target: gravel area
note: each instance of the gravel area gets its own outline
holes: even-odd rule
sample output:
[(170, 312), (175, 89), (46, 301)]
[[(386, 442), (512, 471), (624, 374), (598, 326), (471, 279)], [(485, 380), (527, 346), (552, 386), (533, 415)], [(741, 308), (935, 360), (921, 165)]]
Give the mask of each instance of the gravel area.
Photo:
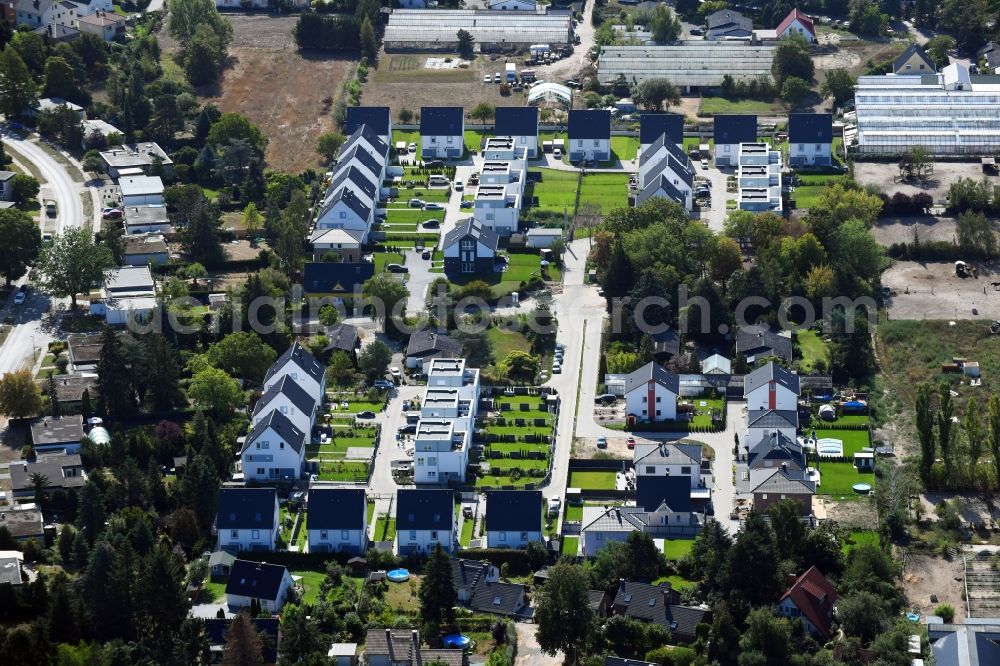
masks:
[(1000, 281), (997, 266), (972, 262), (979, 272), (979, 278), (958, 278), (952, 262), (915, 262), (899, 261), (882, 274), (881, 283), (894, 291), (887, 308), (890, 319), (1000, 319), (1000, 291), (992, 284)]
[[(984, 177), (980, 163), (976, 162), (939, 162), (934, 164), (932, 173), (925, 182), (903, 183), (899, 181), (899, 169), (895, 162), (856, 162), (854, 166), (855, 180), (862, 185), (873, 185), (888, 195), (900, 192), (910, 195), (923, 192), (931, 195), (936, 203), (945, 203), (950, 184), (963, 177), (979, 180)], [(994, 185), (1000, 186), (1000, 176), (987, 176)]]

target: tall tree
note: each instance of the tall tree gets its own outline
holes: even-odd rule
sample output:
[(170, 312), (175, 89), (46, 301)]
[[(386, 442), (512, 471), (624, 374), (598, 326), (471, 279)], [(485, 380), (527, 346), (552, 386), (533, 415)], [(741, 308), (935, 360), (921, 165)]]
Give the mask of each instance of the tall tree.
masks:
[(953, 440), (952, 420), (954, 415), (954, 405), (950, 385), (943, 381), (939, 385), (938, 413), (937, 415), (938, 437), (941, 452), (949, 482), (952, 480), (952, 475), (954, 459), (952, 448)]
[(729, 590), (730, 602), (735, 611), (736, 607), (759, 606), (774, 603), (780, 590), (777, 553), (772, 532), (762, 514), (752, 510), (747, 519), (744, 530), (739, 534), (728, 554), (726, 570), (726, 584)]
[(231, 415), (232, 410), (241, 405), (245, 399), (244, 393), (237, 381), (228, 375), (225, 371), (215, 368), (207, 368), (195, 374), (190, 383), (188, 393), (197, 406), (211, 412), (218, 417), (225, 417)]
[(40, 286), (43, 290), (56, 296), (71, 298), (71, 307), (75, 311), (77, 294), (89, 291), (94, 284), (99, 284), (104, 280), (106, 273), (114, 267), (114, 258), (110, 249), (100, 245), (95, 245), (91, 231), (82, 227), (73, 227), (54, 237), (53, 242), (41, 251), (36, 267), (39, 275), (38, 280)]
[(812, 80), (814, 72), (814, 65), (812, 61), (808, 45), (803, 38), (796, 36), (783, 38), (775, 51), (772, 66), (772, 75), (779, 90), (787, 77), (796, 77), (808, 82)]
[(962, 427), (968, 447), (968, 483), (974, 488), (979, 487), (978, 471), (980, 458), (982, 454), (984, 434), (981, 418), (976, 398), (972, 397), (967, 404), (962, 419)]
[(373, 62), (377, 56), (378, 52), (378, 47), (372, 23), (368, 16), (365, 16), (361, 24), (360, 31), (360, 48), (362, 56), (368, 59), (369, 62)]
[(8, 43), (0, 54), (0, 111), (9, 118), (16, 118), (33, 107), (37, 99), (37, 88), (32, 78), (31, 73), (19, 54), (12, 45)]
[(0, 380), (0, 413), (11, 418), (25, 418), (38, 415), (45, 406), (42, 395), (29, 370), (25, 370), (5, 373)]
[(396, 324), (405, 314), (405, 306), (409, 293), (405, 285), (388, 273), (379, 273), (363, 284), (362, 294), (371, 304), (371, 315), (373, 319), (382, 319), (385, 333), (392, 337), (397, 337), (400, 333)]
[(80, 101), (81, 96), (79, 90), (77, 76), (72, 67), (63, 57), (51, 56), (46, 60), (45, 72), (44, 94), (48, 97), (59, 97), (73, 101)]
[(48, 395), (50, 416), (54, 417), (59, 417), (62, 413), (58, 395), (56, 382), (54, 374), (50, 371), (47, 380), (47, 386), (46, 391)]
[(419, 589), (420, 611), (421, 618), (426, 625), (440, 627), (445, 624), (450, 624), (455, 620), (454, 608), (457, 601), (457, 591), (453, 582), (450, 557), (438, 544), (427, 562), (424, 578)]
[(589, 579), (582, 566), (560, 561), (550, 569), (550, 578), (536, 595), (535, 604), (536, 637), (539, 645), (544, 652), (553, 656), (562, 650), (567, 664), (576, 665), (584, 653), (595, 629), (595, 616), (589, 604)]
[(806, 530), (801, 520), (801, 504), (793, 500), (784, 500), (768, 508), (767, 512), (770, 517), (772, 530), (775, 536), (775, 543), (779, 560), (790, 560), (798, 565), (806, 536)]
[(97, 367), (99, 393), (107, 416), (118, 417), (133, 413), (136, 407), (135, 395), (133, 390), (132, 369), (128, 361), (123, 343), (117, 334), (111, 329), (106, 327), (102, 334), (102, 345)]
[(105, 527), (106, 513), (104, 497), (99, 487), (92, 479), (87, 479), (81, 491), (77, 520), (77, 526), (86, 536), (88, 543), (92, 546), (103, 531)]
[(243, 214), (243, 220), (244, 228), (253, 240), (262, 227), (263, 217), (260, 213), (256, 204), (251, 201), (244, 209)]
[(178, 555), (165, 543), (161, 542), (156, 545), (144, 559), (138, 581), (138, 593), (140, 626), (143, 637), (148, 639), (165, 658), (172, 650), (174, 638), (186, 616), (190, 606), (185, 595), (184, 578), (184, 567)]
[(0, 210), (0, 247), (4, 248), (0, 256), (0, 271), (3, 275), (8, 288), (12, 281), (21, 277), (26, 273), (28, 268), (36, 259), (41, 247), (41, 235), (39, 226), (26, 212), (13, 208)]
[(920, 448), (920, 475), (925, 484), (929, 481), (935, 457), (935, 415), (932, 404), (933, 388), (927, 381), (918, 386), (916, 393), (915, 408), (916, 429)]
[(245, 612), (241, 612), (231, 622), (228, 629), (222, 657), (222, 666), (264, 666), (263, 647), (261, 636), (252, 623), (249, 615)]
[(187, 224), (182, 235), (182, 248), (189, 259), (205, 265), (215, 265), (225, 260), (226, 253), (221, 244), (221, 213), (218, 207), (201, 196), (200, 200), (195, 201), (187, 216)]
[(158, 411), (169, 409), (176, 404), (178, 396), (178, 381), (180, 372), (176, 352), (163, 335), (155, 332), (144, 336), (143, 347), (142, 371), (147, 381), (148, 391), (148, 397), (154, 408)]
[(235, 332), (227, 335), (217, 343), (210, 346), (206, 353), (207, 360), (215, 367), (223, 370), (233, 376), (242, 378), (254, 384), (262, 382), (265, 374), (277, 357), (275, 350), (264, 343), (257, 334), (250, 332)]
[(281, 633), (282, 633), (280, 664), (293, 664), (298, 663), (325, 651), (323, 638), (320, 633), (319, 625), (316, 619), (310, 616), (307, 609), (295, 604), (287, 604), (282, 611)]
[(991, 456), (993, 461), (995, 476), (995, 487), (1000, 487), (1000, 395), (992, 394), (990, 397), (988, 407), (988, 434)]

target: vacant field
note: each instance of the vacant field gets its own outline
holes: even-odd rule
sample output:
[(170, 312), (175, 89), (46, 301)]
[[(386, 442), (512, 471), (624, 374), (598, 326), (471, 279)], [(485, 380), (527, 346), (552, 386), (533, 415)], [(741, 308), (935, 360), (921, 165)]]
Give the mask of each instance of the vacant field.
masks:
[(587, 173), (583, 178), (580, 189), (579, 211), (583, 211), (585, 207), (590, 206), (605, 214), (616, 208), (628, 206), (628, 173)]
[(808, 373), (814, 372), (818, 366), (827, 368), (829, 363), (829, 351), (827, 343), (822, 339), (817, 331), (810, 329), (796, 332), (795, 340), (801, 359), (799, 363), (801, 371)]
[(575, 172), (550, 169), (538, 169), (542, 179), (537, 182), (529, 182), (527, 196), (537, 197), (538, 201), (537, 209), (553, 211), (561, 214), (564, 210), (571, 216), (574, 212), (578, 174)]
[[(897, 243), (929, 242), (933, 241), (954, 242), (956, 238), (957, 219), (953, 217), (935, 216), (919, 216), (888, 218), (880, 218), (877, 222), (874, 230), (877, 241), (882, 245), (887, 246)], [(1000, 226), (994, 221), (993, 225), (995, 231), (1000, 231)]]
[(746, 99), (742, 100), (731, 100), (719, 97), (706, 97), (701, 99), (698, 115), (703, 117), (724, 114), (755, 114), (763, 116), (776, 115), (783, 115), (787, 112), (785, 106), (778, 102), (767, 102)]
[(468, 111), (481, 102), (487, 102), (495, 106), (523, 106), (526, 101), (524, 93), (515, 91), (508, 95), (500, 95), (500, 85), (483, 83), (483, 75), (504, 71), (504, 60), (492, 61), (487, 57), (479, 57), (464, 68), (459, 67), (431, 69), (424, 67), (428, 58), (446, 58), (447, 54), (391, 54), (381, 53), (377, 69), (370, 74), (362, 90), (362, 105), (390, 106), (393, 118), (397, 118), (400, 109), (406, 108), (418, 114), (421, 106), (462, 106)]
[[(333, 100), (342, 82), (352, 74), (357, 61), (351, 56), (298, 52), (291, 34), (297, 18), (293, 16), (274, 17), (262, 14), (228, 16), (234, 31), (233, 44), (229, 51), (230, 61), (220, 85), (199, 90), (204, 102), (216, 104), (222, 111), (243, 114), (260, 127), (269, 140), (266, 156), (269, 167), (295, 173), (321, 164), (314, 150), (316, 139), (321, 133), (335, 129), (331, 112)], [(161, 44), (167, 53), (177, 52), (177, 44), (160, 34)]]
[(897, 261), (881, 275), (882, 285), (892, 289), (892, 296), (887, 306), (890, 320), (907, 319), (951, 320), (1000, 319), (1000, 292), (993, 285), (1000, 277), (994, 268), (972, 261), (979, 272), (979, 278), (960, 278), (955, 275), (955, 268), (953, 262), (931, 262)]
[[(961, 178), (969, 178), (979, 181), (984, 177), (979, 161), (970, 162), (938, 162), (933, 164), (932, 172), (925, 181), (900, 182), (897, 164), (884, 162), (856, 162), (854, 166), (855, 180), (862, 185), (873, 185), (889, 196), (897, 192), (908, 194), (925, 193), (931, 195), (936, 203), (946, 202), (948, 190), (951, 184)], [(988, 180), (995, 186), (1000, 186), (1000, 176), (987, 176)]]

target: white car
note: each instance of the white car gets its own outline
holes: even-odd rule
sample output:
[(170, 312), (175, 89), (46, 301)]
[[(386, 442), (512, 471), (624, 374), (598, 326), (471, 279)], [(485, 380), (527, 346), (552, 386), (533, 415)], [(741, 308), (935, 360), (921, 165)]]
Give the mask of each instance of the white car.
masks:
[(492, 78), (490, 75), (486, 74), (483, 78), (483, 82), (487, 84), (492, 83)]
[(700, 162), (701, 167), (704, 171), (709, 169), (709, 163), (707, 159), (702, 159)]
[(562, 157), (562, 152), (560, 148), (554, 148), (552, 154), (554, 159), (561, 159)]
[(409, 152), (413, 153), (417, 151), (417, 146), (415, 142), (411, 142), (407, 144), (407, 148)]
[(460, 180), (456, 180), (454, 185), (454, 189), (457, 191), (463, 191), (464, 189), (464, 183)]
[(548, 505), (548, 514), (553, 517), (558, 516), (561, 503), (559, 498), (549, 498)]
[(394, 366), (390, 368), (390, 373), (392, 376), (397, 378), (401, 376), (401, 372), (399, 368), (395, 366)]

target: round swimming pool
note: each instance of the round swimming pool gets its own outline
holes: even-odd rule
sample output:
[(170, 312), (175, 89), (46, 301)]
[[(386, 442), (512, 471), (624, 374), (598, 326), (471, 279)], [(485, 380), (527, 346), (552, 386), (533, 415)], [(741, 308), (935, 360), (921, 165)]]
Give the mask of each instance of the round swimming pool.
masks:
[(408, 569), (403, 568), (387, 571), (386, 577), (389, 581), (398, 583), (407, 581), (410, 576)]
[(860, 494), (869, 494), (872, 489), (872, 485), (865, 483), (857, 483), (852, 486), (853, 491)]
[(470, 642), (471, 642), (469, 637), (461, 634), (450, 634), (443, 637), (443, 643), (445, 648), (454, 648), (463, 649), (469, 646)]

